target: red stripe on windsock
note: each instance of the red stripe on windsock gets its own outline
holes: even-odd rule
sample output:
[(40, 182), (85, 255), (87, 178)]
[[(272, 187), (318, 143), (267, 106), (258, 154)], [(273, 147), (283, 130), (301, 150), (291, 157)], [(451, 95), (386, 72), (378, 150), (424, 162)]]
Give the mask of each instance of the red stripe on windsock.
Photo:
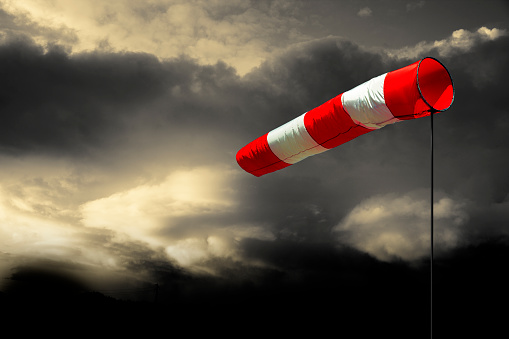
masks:
[(394, 71), (387, 73), (384, 84), (384, 96), (386, 104), (389, 109), (394, 116), (401, 120), (415, 119), (415, 112), (419, 110), (423, 112), (430, 108), (426, 107), (422, 108), (420, 104), (418, 109), (415, 104), (420, 100), (420, 95), (417, 86), (417, 68), (419, 61), (410, 65)]
[(237, 152), (236, 159), (241, 168), (242, 168), (247, 172), (252, 174), (258, 177), (271, 172), (290, 166), (290, 164), (284, 162), (275, 155), (270, 148), (267, 141), (267, 134), (254, 140)]
[(351, 140), (363, 134), (367, 133), (372, 130), (364, 127), (355, 123), (344, 109), (341, 100), (342, 93), (334, 98), (306, 113), (304, 120), (306, 128), (311, 137), (319, 144), (326, 148), (331, 149)]

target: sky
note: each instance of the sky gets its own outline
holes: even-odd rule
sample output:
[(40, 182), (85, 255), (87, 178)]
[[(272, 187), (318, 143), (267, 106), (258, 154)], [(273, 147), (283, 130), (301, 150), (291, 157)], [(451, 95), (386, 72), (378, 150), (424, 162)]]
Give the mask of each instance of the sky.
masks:
[[(327, 319), (329, 326), (346, 331), (353, 322), (371, 322), (397, 336), (390, 319), (397, 319), (423, 338), (429, 333), (430, 180), (430, 121), (426, 118), (390, 125), (277, 172), (258, 178), (243, 171), (235, 161), (235, 153), (248, 142), (330, 99), (374, 77), (405, 66), (430, 55), (447, 66), (456, 87), (452, 108), (434, 117), (433, 204), (437, 327), (457, 334), (459, 322), (483, 316), (496, 323), (492, 300), (508, 297), (501, 272), (508, 257), (509, 209), (509, 116), (505, 98), (506, 79), (509, 74), (509, 5), (504, 1), (285, 1), (118, 0), (105, 2), (90, 0), (0, 1), (0, 292), (28, 294), (62, 291), (56, 281), (128, 300), (152, 300), (156, 286), (159, 303), (177, 303), (184, 315), (199, 307), (201, 317), (212, 319), (218, 306), (246, 312), (256, 321), (255, 306), (276, 318), (281, 308), (300, 319)], [(453, 306), (458, 320), (446, 312)]]

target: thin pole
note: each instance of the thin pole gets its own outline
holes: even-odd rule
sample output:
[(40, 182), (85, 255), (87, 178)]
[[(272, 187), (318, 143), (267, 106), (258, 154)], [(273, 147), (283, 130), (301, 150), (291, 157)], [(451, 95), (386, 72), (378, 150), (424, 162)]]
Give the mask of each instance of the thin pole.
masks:
[(430, 314), (430, 327), (431, 339), (433, 336), (433, 246), (433, 239), (434, 241), (433, 231), (434, 227), (433, 222), (433, 195), (434, 197), (433, 190), (434, 185), (433, 182), (433, 168), (434, 170), (433, 161), (434, 157), (433, 152), (433, 117), (434, 113), (431, 109), (430, 120), (430, 127), (431, 141), (430, 145), (431, 169), (430, 184), (431, 188), (430, 205), (430, 209), (431, 213), (430, 218), (430, 280), (431, 278), (430, 285), (430, 305), (431, 309)]

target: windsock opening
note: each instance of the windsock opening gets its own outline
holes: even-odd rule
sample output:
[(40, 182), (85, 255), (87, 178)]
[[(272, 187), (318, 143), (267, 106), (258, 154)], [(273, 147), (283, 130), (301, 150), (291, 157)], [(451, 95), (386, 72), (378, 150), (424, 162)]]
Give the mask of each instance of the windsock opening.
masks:
[(432, 109), (440, 112), (446, 110), (451, 106), (454, 99), (454, 91), (452, 79), (448, 71), (444, 65), (434, 58), (428, 57), (421, 60), (417, 69), (417, 86), (420, 94), (424, 102)]

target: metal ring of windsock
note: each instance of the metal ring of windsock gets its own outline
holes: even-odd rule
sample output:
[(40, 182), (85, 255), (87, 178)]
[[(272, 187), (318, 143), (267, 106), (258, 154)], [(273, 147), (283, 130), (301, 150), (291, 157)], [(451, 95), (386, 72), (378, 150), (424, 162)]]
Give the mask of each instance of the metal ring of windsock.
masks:
[(241, 168), (258, 177), (279, 170), (296, 163), (310, 156), (324, 152), (369, 132), (400, 121), (423, 117), (447, 110), (451, 106), (454, 99), (454, 91), (452, 79), (444, 65), (434, 58), (426, 57), (412, 64), (397, 70), (380, 75), (348, 91), (301, 115), (251, 142), (238, 151), (236, 158)]

